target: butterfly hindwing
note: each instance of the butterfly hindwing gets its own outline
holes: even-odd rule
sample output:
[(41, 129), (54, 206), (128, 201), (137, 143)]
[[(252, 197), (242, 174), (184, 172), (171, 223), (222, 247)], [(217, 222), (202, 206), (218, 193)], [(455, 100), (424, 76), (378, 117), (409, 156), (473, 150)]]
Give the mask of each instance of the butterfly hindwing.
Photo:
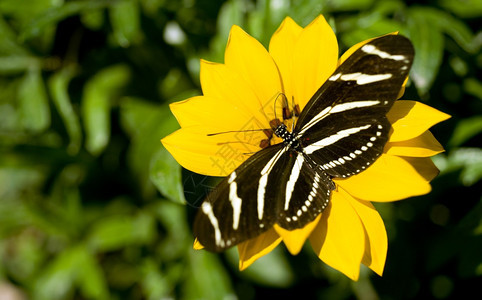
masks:
[(335, 186), (330, 177), (313, 162), (310, 157), (301, 152), (291, 151), (289, 167), (286, 169), (287, 173), (286, 181), (280, 182), (278, 190), (278, 205), (277, 224), (281, 227), (288, 230), (292, 230), (301, 228), (316, 218), (327, 206), (329, 202), (332, 190), (334, 190)]

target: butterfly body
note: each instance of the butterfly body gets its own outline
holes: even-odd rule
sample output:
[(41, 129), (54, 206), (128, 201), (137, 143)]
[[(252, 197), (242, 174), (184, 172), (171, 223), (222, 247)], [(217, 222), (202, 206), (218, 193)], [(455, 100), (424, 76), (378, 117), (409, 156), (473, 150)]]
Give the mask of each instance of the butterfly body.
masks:
[(411, 67), (414, 53), (411, 43), (403, 36), (390, 35), (371, 40), (347, 58), (315, 93), (299, 114), (295, 109), (296, 123), (291, 132), (281, 121), (270, 122), (274, 134), (283, 139), (282, 143), (267, 146), (250, 157), (219, 184), (205, 199), (195, 219), (194, 232), (201, 244), (208, 250), (219, 251), (253, 238), (266, 231), (275, 224), (287, 230), (300, 229), (315, 219), (329, 204), (331, 194), (336, 188), (332, 178), (347, 178), (364, 171), (381, 155), (389, 136), (390, 124), (385, 115), (396, 100)]

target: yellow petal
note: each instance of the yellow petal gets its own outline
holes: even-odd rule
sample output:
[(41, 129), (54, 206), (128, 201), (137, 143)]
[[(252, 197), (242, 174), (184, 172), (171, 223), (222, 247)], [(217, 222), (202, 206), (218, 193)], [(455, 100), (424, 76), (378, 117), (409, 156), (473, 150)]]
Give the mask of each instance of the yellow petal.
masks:
[[(255, 135), (263, 135), (258, 132), (241, 133), (240, 132), (213, 136), (208, 136), (207, 133), (216, 132), (217, 128), (199, 127), (189, 127), (180, 129), (161, 140), (163, 144), (180, 165), (187, 169), (200, 174), (212, 176), (226, 176), (247, 159), (248, 154), (259, 150), (259, 146), (246, 143), (248, 137), (244, 135), (249, 133), (250, 139), (259, 140)], [(243, 136), (246, 140), (240, 140)], [(231, 143), (225, 143), (231, 141)]]
[(410, 197), (428, 193), (431, 189), (429, 182), (406, 160), (400, 157), (382, 154), (374, 164), (361, 173), (350, 177), (346, 179), (335, 179), (335, 183), (339, 185), (350, 194), (357, 198), (369, 201), (376, 201), (383, 202), (399, 200)]
[(234, 25), (231, 29), (225, 53), (225, 63), (227, 67), (240, 76), (245, 83), (256, 93), (258, 103), (255, 108), (264, 112), (269, 120), (275, 119), (275, 115), (273, 109), (275, 100), (282, 91), (281, 86), (281, 78), (275, 63), (270, 55), (260, 42), (249, 35), (238, 26)]
[(288, 102), (291, 106), (292, 97), (294, 96), (293, 89), (293, 56), (294, 46), (303, 29), (289, 17), (286, 17), (280, 26), (271, 38), (269, 46), (269, 52), (275, 61), (282, 78), (282, 88)]
[(338, 46), (335, 34), (322, 15), (320, 15), (302, 31), (294, 47), (293, 66), (293, 86), (295, 98), (295, 102), (298, 103), (301, 109), (305, 106), (312, 96), (335, 70), (337, 66), (338, 58)]
[(193, 245), (193, 249), (195, 250), (199, 250), (204, 249), (204, 246), (199, 242), (197, 238), (196, 238)]
[(282, 240), (273, 228), (266, 232), (262, 234), (257, 237), (242, 243), (238, 245), (239, 259), (239, 268), (241, 271), (245, 269), (251, 265), (254, 261), (272, 251)]
[(318, 223), (321, 217), (321, 213), (315, 220), (311, 222), (302, 228), (290, 231), (282, 228), (275, 224), (274, 228), (279, 235), (283, 240), (287, 248), (292, 255), (297, 255), (301, 250), (306, 240), (310, 235)]
[(407, 140), (417, 137), (434, 125), (449, 118), (451, 116), (419, 102), (406, 100), (400, 100), (395, 102), (395, 103), (387, 115), (387, 117), (392, 125), (392, 132), (389, 142), (395, 142)]
[(252, 128), (259, 123), (252, 122), (252, 117), (248, 111), (237, 105), (224, 99), (215, 98), (208, 96), (196, 96), (186, 100), (170, 104), (171, 113), (173, 113), (181, 127), (206, 126), (219, 129), (218, 131), (254, 129)]
[(406, 83), (407, 85), (408, 79), (409, 77), (407, 76), (402, 85), (402, 87), (398, 94), (396, 99), (400, 99), (403, 95), (405, 91)]
[(350, 203), (357, 213), (364, 226), (366, 239), (364, 256), (361, 262), (370, 268), (379, 275), (382, 276), (387, 254), (388, 242), (386, 230), (383, 221), (381, 217), (372, 204), (368, 201), (359, 200), (354, 198), (341, 188), (338, 189)]
[(340, 271), (353, 280), (357, 280), (359, 276), (360, 265), (363, 255), (365, 247), (365, 235), (363, 226), (356, 212), (343, 193), (337, 191), (333, 193), (330, 204), (324, 212), (319, 223), (310, 236), (310, 242), (315, 252), (321, 260), (330, 266)]
[(389, 142), (386, 144), (384, 152), (387, 154), (400, 156), (421, 157), (426, 157), (433, 156), (444, 151), (442, 146), (435, 138), (430, 131), (426, 131), (421, 135), (412, 139), (399, 142)]
[[(238, 111), (224, 111), (216, 110), (215, 112), (224, 114), (233, 115), (240, 113), (239, 111), (247, 112), (252, 118), (249, 124), (255, 124), (259, 128), (269, 128), (269, 118), (261, 111), (260, 103), (256, 94), (251, 87), (241, 76), (225, 65), (201, 60), (201, 68), (200, 77), (203, 94), (206, 96), (230, 102), (234, 106), (238, 108)], [(205, 110), (200, 111), (202, 114)]]

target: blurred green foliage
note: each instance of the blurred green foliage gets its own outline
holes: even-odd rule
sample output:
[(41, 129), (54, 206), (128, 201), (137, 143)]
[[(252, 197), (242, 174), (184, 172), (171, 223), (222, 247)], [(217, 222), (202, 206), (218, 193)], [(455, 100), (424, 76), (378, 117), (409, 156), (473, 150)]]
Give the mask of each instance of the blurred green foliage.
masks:
[[(482, 274), (482, 205), (481, 198), (482, 152), (480, 148), (482, 126), (481, 31), (482, 2), (477, 0), (437, 0), (433, 1), (317, 0), (218, 0), (0, 0), (0, 298), (9, 293), (17, 299), (155, 299), (173, 298), (194, 299), (250, 299), (281, 296), (298, 298), (301, 292), (310, 298), (351, 299), (454, 298), (480, 294), (477, 286)], [(361, 280), (353, 282), (321, 263), (308, 248), (295, 258), (288, 255), (282, 245), (241, 274), (237, 269), (237, 252), (233, 250), (221, 255), (192, 250), (191, 222), (195, 206), (212, 184), (207, 178), (182, 170), (158, 140), (179, 128), (168, 108), (168, 103), (199, 94), (199, 58), (222, 62), (228, 34), (232, 24), (238, 24), (265, 45), (285, 16), (290, 16), (304, 27), (319, 14), (324, 14), (335, 29), (343, 51), (357, 42), (393, 31), (409, 36), (416, 47), (416, 56), (405, 98), (420, 100), (452, 115), (452, 119), (434, 127), (433, 132), (448, 150), (433, 159), (442, 172), (433, 183), (433, 192), (428, 195), (378, 207), (386, 223), (390, 244), (385, 275), (380, 278), (363, 267)]]

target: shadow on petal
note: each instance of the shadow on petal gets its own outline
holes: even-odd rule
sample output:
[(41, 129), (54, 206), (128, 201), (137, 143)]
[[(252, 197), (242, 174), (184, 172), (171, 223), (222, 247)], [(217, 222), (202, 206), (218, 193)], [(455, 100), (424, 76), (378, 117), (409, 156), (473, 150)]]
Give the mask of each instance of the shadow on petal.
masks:
[(259, 258), (267, 254), (273, 250), (281, 241), (281, 237), (277, 233), (273, 228), (262, 234), (257, 237), (242, 243), (238, 245), (239, 259), (239, 268), (241, 271), (245, 269), (251, 265), (255, 261)]

